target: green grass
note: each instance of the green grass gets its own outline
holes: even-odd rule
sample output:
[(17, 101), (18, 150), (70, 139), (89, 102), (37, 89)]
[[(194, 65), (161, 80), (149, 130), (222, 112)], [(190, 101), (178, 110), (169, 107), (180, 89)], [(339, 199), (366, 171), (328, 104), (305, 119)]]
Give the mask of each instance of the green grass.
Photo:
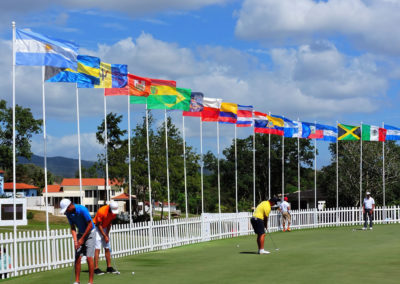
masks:
[[(353, 231), (353, 227), (347, 227), (301, 230), (288, 233), (277, 232), (271, 235), (280, 250), (274, 251), (270, 239), (266, 237), (266, 249), (272, 250), (270, 255), (255, 255), (256, 247), (255, 236), (249, 236), (215, 241), (190, 245), (167, 250), (154, 252), (116, 259), (117, 265), (122, 275), (106, 275), (95, 277), (95, 283), (109, 283), (113, 281), (120, 283), (271, 283), (400, 283), (400, 240), (400, 225), (376, 225), (373, 231)], [(32, 284), (39, 283), (71, 283), (72, 267), (53, 271), (37, 273), (3, 281), (9, 284), (16, 283)], [(81, 283), (87, 283), (88, 274), (83, 271)], [(101, 263), (101, 268), (105, 269), (105, 264)], [(82, 269), (87, 270), (85, 264)], [(135, 275), (130, 274), (135, 270)]]

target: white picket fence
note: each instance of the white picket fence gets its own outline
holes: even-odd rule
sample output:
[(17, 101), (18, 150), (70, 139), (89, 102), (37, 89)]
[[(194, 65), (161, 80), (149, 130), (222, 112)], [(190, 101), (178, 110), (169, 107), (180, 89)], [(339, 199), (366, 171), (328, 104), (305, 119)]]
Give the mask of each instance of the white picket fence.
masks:
[[(184, 245), (224, 238), (228, 238), (246, 235), (253, 233), (250, 223), (251, 213), (245, 212), (241, 213), (228, 213), (220, 214), (206, 213), (199, 217), (148, 222), (135, 223), (131, 226), (127, 225), (116, 225), (112, 227), (111, 236), (111, 248), (113, 257), (120, 257), (157, 250), (161, 250)], [(45, 231), (21, 231), (17, 233), (16, 242), (16, 265), (14, 265), (14, 238), (13, 233), (0, 233), (0, 248), (3, 253), (0, 262), (0, 273), (3, 279), (6, 275), (10, 277), (69, 266), (74, 263), (74, 249), (70, 229), (61, 230), (51, 230), (49, 236), (49, 250), (47, 250), (47, 239)], [(332, 226), (344, 226), (359, 225), (363, 222), (360, 208), (340, 208), (318, 211), (313, 209), (305, 210), (292, 210), (292, 229), (314, 228)], [(376, 207), (374, 214), (374, 224), (391, 223), (400, 223), (400, 205), (386, 208)], [(280, 214), (274, 210), (269, 217), (269, 230), (273, 232), (280, 229)]]

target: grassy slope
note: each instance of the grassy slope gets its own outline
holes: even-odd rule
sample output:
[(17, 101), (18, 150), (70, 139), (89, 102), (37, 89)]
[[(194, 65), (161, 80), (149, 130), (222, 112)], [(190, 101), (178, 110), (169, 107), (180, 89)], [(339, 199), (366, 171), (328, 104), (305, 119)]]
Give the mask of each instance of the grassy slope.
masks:
[[(132, 256), (116, 260), (121, 275), (104, 275), (95, 278), (95, 283), (109, 283), (114, 280), (123, 283), (274, 283), (399, 283), (400, 271), (400, 244), (399, 239), (400, 225), (381, 225), (375, 227), (374, 231), (352, 231), (352, 227), (331, 228), (311, 230), (294, 231), (290, 233), (273, 233), (272, 237), (280, 248), (279, 252), (275, 252), (268, 237), (266, 247), (273, 251), (270, 255), (255, 255), (255, 236), (250, 236), (216, 241), (186, 246), (167, 250)], [(52, 283), (56, 278), (58, 283), (70, 283), (72, 268), (34, 274), (5, 281), (7, 283), (22, 283), (26, 284), (41, 283)], [(82, 283), (87, 283), (87, 273), (82, 273)], [(130, 274), (135, 270), (135, 275)]]

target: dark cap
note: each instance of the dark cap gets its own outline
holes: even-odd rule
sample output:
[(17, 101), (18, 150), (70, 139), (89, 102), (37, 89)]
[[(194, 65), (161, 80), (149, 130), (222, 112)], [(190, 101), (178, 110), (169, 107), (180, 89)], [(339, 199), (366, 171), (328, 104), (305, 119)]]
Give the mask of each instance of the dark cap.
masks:
[(280, 200), (278, 198), (274, 196), (275, 197), (270, 198), (269, 201), (275, 203), (273, 204), (278, 204), (276, 203)]

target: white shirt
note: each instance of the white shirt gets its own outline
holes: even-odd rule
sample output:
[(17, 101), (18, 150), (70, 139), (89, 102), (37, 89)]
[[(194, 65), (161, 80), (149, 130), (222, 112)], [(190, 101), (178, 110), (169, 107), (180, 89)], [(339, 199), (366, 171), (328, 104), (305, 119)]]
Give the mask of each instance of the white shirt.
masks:
[(375, 205), (375, 202), (373, 198), (371, 197), (369, 198), (365, 197), (364, 200), (363, 205), (364, 203), (364, 208), (367, 209), (372, 209), (372, 205)]
[(288, 212), (288, 207), (290, 207), (290, 205), (287, 201), (283, 201), (280, 205), (279, 207), (282, 213), (284, 212)]

